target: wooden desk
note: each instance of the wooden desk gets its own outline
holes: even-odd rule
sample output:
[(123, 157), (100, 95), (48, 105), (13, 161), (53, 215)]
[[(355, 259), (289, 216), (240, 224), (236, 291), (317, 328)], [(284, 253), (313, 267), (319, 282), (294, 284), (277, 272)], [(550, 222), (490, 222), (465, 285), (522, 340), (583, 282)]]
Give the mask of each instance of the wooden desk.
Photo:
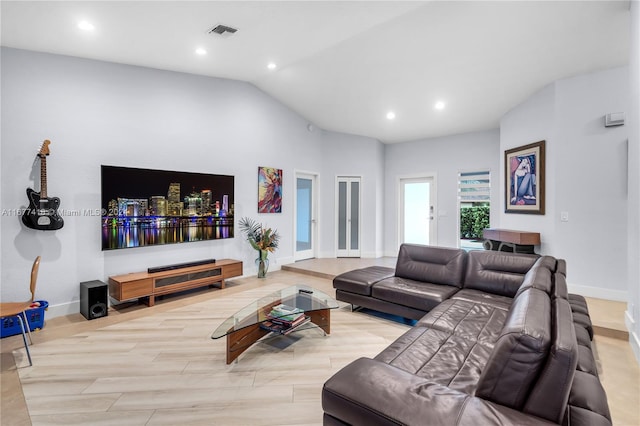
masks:
[(489, 247), (485, 246), (488, 250), (507, 251), (502, 248), (508, 248), (515, 253), (527, 253), (534, 254), (534, 245), (540, 245), (540, 234), (536, 232), (514, 230), (495, 228), (488, 228), (483, 231), (483, 236), (487, 242)]

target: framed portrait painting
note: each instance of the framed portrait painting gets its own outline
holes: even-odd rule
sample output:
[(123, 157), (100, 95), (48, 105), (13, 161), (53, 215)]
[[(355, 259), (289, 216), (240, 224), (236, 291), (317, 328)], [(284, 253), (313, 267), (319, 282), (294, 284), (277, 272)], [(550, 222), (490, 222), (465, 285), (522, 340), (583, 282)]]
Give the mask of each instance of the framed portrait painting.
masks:
[(282, 181), (283, 173), (282, 169), (279, 169), (267, 167), (258, 167), (258, 213), (281, 213), (282, 209)]
[(545, 214), (545, 140), (505, 151), (505, 213)]

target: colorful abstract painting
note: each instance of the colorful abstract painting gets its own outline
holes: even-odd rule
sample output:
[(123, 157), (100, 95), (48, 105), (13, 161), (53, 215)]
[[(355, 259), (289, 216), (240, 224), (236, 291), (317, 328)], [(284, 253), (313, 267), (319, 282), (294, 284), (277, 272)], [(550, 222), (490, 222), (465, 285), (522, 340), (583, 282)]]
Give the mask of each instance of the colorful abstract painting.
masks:
[(258, 167), (258, 213), (281, 213), (282, 205), (282, 177), (283, 173), (281, 169), (266, 167)]

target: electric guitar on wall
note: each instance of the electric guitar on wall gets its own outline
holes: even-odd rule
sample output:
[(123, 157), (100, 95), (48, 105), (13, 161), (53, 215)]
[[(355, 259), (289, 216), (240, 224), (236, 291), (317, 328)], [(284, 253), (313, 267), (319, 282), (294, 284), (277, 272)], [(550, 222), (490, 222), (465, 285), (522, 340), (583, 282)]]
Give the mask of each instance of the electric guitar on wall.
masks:
[(22, 221), (24, 225), (32, 229), (41, 230), (57, 230), (63, 227), (64, 221), (57, 211), (60, 204), (60, 199), (56, 197), (47, 197), (47, 188), (46, 157), (50, 154), (49, 147), (50, 141), (45, 139), (37, 155), (40, 159), (41, 171), (41, 192), (35, 192), (32, 188), (27, 188), (26, 192), (29, 200), (29, 205), (25, 210), (22, 216)]

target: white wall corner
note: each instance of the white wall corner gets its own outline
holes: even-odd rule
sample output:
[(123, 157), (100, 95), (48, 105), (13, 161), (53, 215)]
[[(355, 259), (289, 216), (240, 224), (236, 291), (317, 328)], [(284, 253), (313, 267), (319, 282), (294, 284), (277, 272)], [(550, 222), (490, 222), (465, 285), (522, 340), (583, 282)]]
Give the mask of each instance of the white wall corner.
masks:
[(284, 257), (276, 258), (274, 262), (270, 260), (269, 268), (269, 272), (270, 271), (280, 270), (282, 265), (285, 265), (290, 264), (295, 262), (295, 260), (293, 256), (286, 256), (288, 257)]

